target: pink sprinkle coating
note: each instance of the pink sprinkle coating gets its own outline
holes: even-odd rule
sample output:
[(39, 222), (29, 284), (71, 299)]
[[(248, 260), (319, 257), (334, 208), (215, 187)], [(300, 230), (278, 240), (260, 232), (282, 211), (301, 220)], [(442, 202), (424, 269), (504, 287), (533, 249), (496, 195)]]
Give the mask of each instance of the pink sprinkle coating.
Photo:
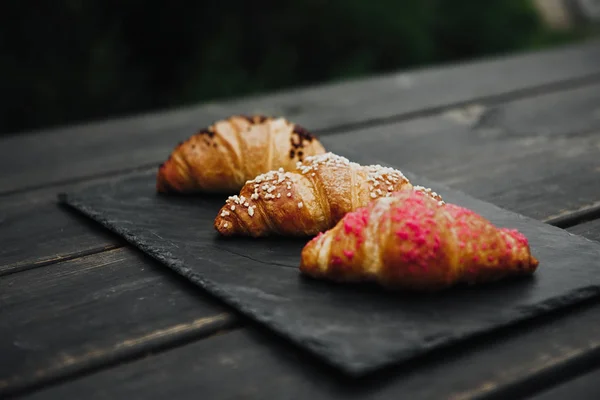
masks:
[(364, 231), (369, 221), (369, 211), (367, 207), (358, 209), (354, 212), (349, 213), (345, 215), (343, 219), (344, 229), (345, 233), (354, 235), (356, 238), (356, 247), (358, 248), (364, 240)]
[[(446, 285), (463, 280), (473, 282), (483, 281), (489, 278), (496, 279), (505, 273), (505, 266), (516, 264), (522, 253), (515, 253), (512, 249), (529, 246), (527, 238), (516, 230), (502, 229), (498, 230), (484, 218), (473, 211), (451, 204), (433, 202), (418, 192), (405, 191), (394, 194), (403, 201), (374, 201), (367, 206), (346, 214), (334, 237), (336, 241), (344, 239), (344, 245), (351, 247), (344, 249), (340, 246), (331, 252), (329, 264), (332, 268), (332, 274), (350, 274), (354, 278), (357, 271), (351, 261), (358, 250), (363, 251), (362, 247), (367, 233), (376, 228), (381, 236), (374, 240), (380, 240), (382, 268), (378, 273), (388, 281), (402, 281), (409, 285)], [(537, 267), (537, 261), (520, 260), (522, 268)], [(372, 211), (379, 220), (366, 231)], [(454, 265), (458, 260), (462, 266)], [(370, 275), (373, 271), (364, 271)], [(459, 254), (455, 254), (460, 247)]]

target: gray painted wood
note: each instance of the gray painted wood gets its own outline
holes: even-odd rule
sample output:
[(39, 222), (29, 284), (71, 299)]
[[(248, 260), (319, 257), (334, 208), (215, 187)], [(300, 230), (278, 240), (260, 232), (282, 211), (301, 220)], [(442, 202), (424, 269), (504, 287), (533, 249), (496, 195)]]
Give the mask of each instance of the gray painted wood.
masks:
[(119, 359), (141, 357), (153, 352), (212, 334), (219, 330), (233, 327), (236, 319), (220, 304), (198, 291), (187, 282), (138, 252), (123, 248), (2, 277), (0, 277), (0, 335), (0, 398), (4, 394), (96, 368)]
[(285, 116), (309, 129), (321, 132), (350, 126), (354, 124), (437, 110), (448, 106), (484, 99), (503, 98), (572, 84), (598, 78), (600, 73), (600, 42), (592, 41), (570, 47), (474, 62), (440, 66), (414, 71), (405, 71), (382, 76), (288, 91), (261, 96), (111, 121), (3, 138), (0, 143), (0, 192), (7, 192), (145, 166), (155, 165), (164, 160), (176, 143), (212, 121), (236, 113), (262, 113)]

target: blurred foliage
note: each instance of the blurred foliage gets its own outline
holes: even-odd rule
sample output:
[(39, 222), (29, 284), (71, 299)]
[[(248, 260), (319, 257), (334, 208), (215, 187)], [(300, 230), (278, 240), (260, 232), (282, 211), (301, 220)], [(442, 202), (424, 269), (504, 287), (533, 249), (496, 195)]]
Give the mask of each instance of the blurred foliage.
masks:
[(0, 83), (4, 99), (0, 121), (0, 132), (10, 132), (180, 105), (312, 83), (316, 83), (411, 67), (542, 47), (575, 39), (578, 34), (552, 32), (544, 27), (530, 2), (526, 0), (378, 0), (374, 1), (356, 0), (242, 1), (172, 1), (142, 0), (89, 2), (73, 0), (38, 1), (33, 8), (28, 2), (8, 2), (0, 16)]

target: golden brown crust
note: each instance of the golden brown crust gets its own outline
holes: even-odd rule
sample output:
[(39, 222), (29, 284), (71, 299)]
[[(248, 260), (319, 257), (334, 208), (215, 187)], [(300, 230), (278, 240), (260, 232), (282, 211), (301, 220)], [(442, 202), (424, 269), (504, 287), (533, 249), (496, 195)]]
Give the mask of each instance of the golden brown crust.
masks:
[[(302, 236), (313, 235), (333, 227), (346, 213), (366, 204), (376, 198), (388, 196), (395, 191), (413, 187), (400, 171), (379, 166), (362, 166), (347, 159), (331, 153), (325, 154), (309, 157), (293, 171), (272, 171), (258, 176), (245, 184), (238, 195), (230, 197), (217, 216), (214, 225), (216, 230), (223, 236), (246, 235), (257, 237), (271, 235)], [(433, 197), (439, 198), (438, 194), (428, 193)]]
[(302, 250), (300, 270), (305, 274), (317, 278), (341, 282), (374, 281), (386, 287), (429, 291), (442, 289), (461, 282), (472, 284), (494, 281), (510, 276), (530, 274), (536, 270), (538, 262), (531, 254), (527, 239), (517, 231), (497, 228), (484, 218), (470, 210), (451, 204), (442, 204), (420, 191), (402, 190), (390, 197), (376, 200), (366, 206), (347, 214), (335, 227), (311, 240)]
[(158, 192), (178, 192), (182, 193), (203, 192), (237, 193), (246, 181), (273, 169), (291, 170), (307, 156), (325, 153), (325, 149), (317, 139), (303, 128), (282, 118), (273, 118), (262, 116), (233, 116), (227, 119), (218, 121), (209, 127), (200, 131), (177, 146), (171, 154), (168, 160), (159, 167), (156, 187)]

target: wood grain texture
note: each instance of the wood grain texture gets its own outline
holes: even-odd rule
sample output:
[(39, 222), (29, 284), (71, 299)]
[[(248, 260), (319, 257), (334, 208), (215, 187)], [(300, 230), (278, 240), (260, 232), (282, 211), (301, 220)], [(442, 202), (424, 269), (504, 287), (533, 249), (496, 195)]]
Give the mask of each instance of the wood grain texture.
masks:
[(595, 220), (586, 222), (568, 229), (571, 233), (586, 237), (592, 240), (600, 241), (600, 218)]
[(91, 369), (125, 358), (134, 358), (210, 334), (234, 326), (236, 319), (225, 308), (161, 266), (138, 252), (123, 248), (53, 265), (6, 276), (0, 278), (0, 352), (2, 359), (0, 366), (0, 395)]
[(538, 377), (546, 376), (545, 385), (556, 384), (571, 377), (563, 366), (567, 363), (576, 368), (575, 360), (586, 352), (600, 353), (600, 304), (570, 310), (559, 318), (548, 318), (519, 330), (505, 330), (500, 334), (474, 342), (469, 345), (437, 353), (430, 358), (363, 379), (348, 379), (337, 374), (308, 355), (289, 346), (277, 337), (254, 327), (236, 331), (195, 343), (44, 390), (25, 398), (32, 399), (53, 399), (77, 397), (83, 392), (92, 399), (141, 397), (151, 399), (175, 398), (182, 399), (195, 399), (199, 395), (216, 400), (236, 398), (253, 399), (303, 399), (326, 400), (357, 398), (363, 400), (400, 398), (421, 399), (450, 399), (457, 400), (495, 398), (499, 399), (518, 398), (524, 394), (531, 394), (539, 389)]
[(501, 97), (569, 84), (598, 78), (600, 73), (600, 42), (592, 41), (570, 47), (475, 62), (433, 67), (421, 70), (402, 72), (352, 81), (295, 90), (149, 115), (3, 138), (0, 147), (0, 192), (4, 193), (69, 180), (157, 164), (165, 159), (175, 144), (216, 119), (225, 117), (233, 113), (262, 113), (285, 116), (309, 129), (321, 132), (350, 126), (354, 124), (435, 110), (480, 99)]
[(594, 400), (600, 398), (600, 370), (598, 369), (556, 387), (551, 388), (536, 395), (531, 397), (531, 400), (562, 400), (566, 399), (573, 400)]
[(0, 264), (0, 276), (32, 268), (49, 265), (54, 263), (119, 247), (124, 243), (121, 239), (106, 230), (59, 205), (56, 196), (57, 191), (82, 189), (89, 186), (101, 183), (110, 183), (115, 178), (103, 178), (82, 182), (58, 186), (7, 196), (0, 197)]
[[(597, 212), (600, 200), (600, 84), (493, 105), (474, 104), (469, 107), (447, 111), (434, 117), (422, 118), (355, 131), (336, 137), (335, 148), (375, 157), (380, 160), (467, 193), (475, 197), (536, 219), (549, 220), (585, 209)], [(325, 137), (325, 144), (334, 145), (334, 137)]]
[(52, 264), (63, 260), (113, 249), (120, 246), (123, 241), (79, 216), (69, 212), (63, 207), (48, 203), (42, 206), (24, 206), (0, 209), (0, 241), (3, 245), (0, 249), (0, 276), (10, 273)]

